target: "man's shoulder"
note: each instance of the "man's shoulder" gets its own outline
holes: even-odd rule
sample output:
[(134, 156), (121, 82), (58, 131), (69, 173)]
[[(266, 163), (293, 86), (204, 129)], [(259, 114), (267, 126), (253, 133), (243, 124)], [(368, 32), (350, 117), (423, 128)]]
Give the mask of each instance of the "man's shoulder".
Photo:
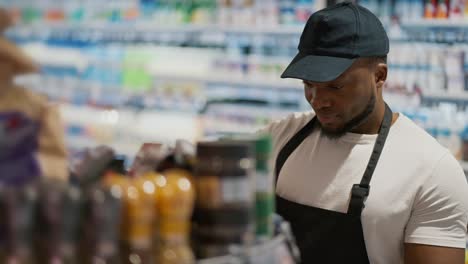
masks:
[(295, 112), (290, 114), (283, 118), (273, 121), (263, 128), (262, 132), (268, 133), (275, 137), (281, 136), (282, 137), (291, 137), (298, 131), (303, 127), (313, 118), (315, 114), (311, 111), (307, 111), (305, 112)]
[(283, 146), (303, 127), (316, 115), (311, 111), (305, 112), (298, 112), (292, 113), (283, 118), (273, 121), (265, 127), (258, 132), (264, 134), (269, 134), (272, 139), (274, 148), (273, 152), (275, 156)]
[(459, 163), (446, 147), (442, 145), (432, 136), (421, 127), (406, 116), (400, 114), (400, 116), (395, 131), (389, 135), (392, 144), (403, 157), (413, 157), (407, 161), (416, 166), (424, 166), (427, 171), (432, 173), (438, 167), (450, 168), (456, 170), (460, 170), (461, 167)]
[(431, 135), (419, 125), (406, 116), (400, 113), (400, 115), (395, 125), (395, 129), (393, 134), (397, 137), (399, 142), (403, 144), (412, 143), (408, 146), (423, 146), (434, 150), (440, 152), (446, 152), (446, 148), (445, 148)]

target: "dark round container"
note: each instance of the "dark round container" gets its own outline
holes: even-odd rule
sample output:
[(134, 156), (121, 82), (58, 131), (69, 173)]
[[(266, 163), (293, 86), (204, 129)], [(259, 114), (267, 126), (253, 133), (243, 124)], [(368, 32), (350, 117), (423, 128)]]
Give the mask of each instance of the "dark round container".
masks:
[[(243, 141), (220, 141), (216, 142), (200, 142), (197, 147), (197, 158), (195, 184), (197, 189), (197, 197), (194, 220), (195, 224), (196, 251), (201, 258), (218, 256), (227, 253), (230, 246), (234, 244), (247, 245), (253, 242), (254, 236), (255, 185), (253, 176), (255, 171), (254, 152), (254, 144)], [(212, 250), (215, 245), (217, 250)]]

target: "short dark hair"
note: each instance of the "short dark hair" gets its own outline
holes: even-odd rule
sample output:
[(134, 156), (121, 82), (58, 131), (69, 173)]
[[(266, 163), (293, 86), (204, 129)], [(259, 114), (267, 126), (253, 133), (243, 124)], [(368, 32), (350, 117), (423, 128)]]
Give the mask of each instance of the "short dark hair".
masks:
[(380, 63), (382, 63), (386, 64), (387, 62), (387, 57), (386, 55), (384, 56), (379, 56), (365, 57), (361, 57), (360, 60), (362, 60), (364, 63), (368, 65), (368, 67), (372, 68), (374, 67)]
[(387, 55), (383, 55), (385, 56), (378, 56), (368, 57), (375, 63), (385, 63), (386, 65), (387, 61)]

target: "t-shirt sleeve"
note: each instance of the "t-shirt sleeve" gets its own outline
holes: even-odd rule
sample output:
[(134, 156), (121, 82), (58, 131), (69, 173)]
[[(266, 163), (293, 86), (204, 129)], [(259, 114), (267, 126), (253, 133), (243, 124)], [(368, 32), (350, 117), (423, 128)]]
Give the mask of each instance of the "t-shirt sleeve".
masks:
[(262, 127), (255, 132), (256, 135), (270, 135), (271, 137), (272, 131), (273, 123), (269, 123), (269, 124)]
[(466, 237), (468, 221), (468, 184), (462, 168), (456, 159), (450, 153), (446, 153), (435, 166), (432, 174), (421, 186), (416, 196), (411, 214), (405, 230), (405, 242), (410, 243), (459, 248), (466, 248)]

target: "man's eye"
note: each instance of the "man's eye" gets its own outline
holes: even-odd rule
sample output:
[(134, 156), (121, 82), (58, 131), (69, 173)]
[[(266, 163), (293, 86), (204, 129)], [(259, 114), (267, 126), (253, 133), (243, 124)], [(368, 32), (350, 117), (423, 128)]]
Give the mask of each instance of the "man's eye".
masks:
[(343, 88), (343, 86), (330, 86), (329, 89), (334, 90), (339, 90)]

